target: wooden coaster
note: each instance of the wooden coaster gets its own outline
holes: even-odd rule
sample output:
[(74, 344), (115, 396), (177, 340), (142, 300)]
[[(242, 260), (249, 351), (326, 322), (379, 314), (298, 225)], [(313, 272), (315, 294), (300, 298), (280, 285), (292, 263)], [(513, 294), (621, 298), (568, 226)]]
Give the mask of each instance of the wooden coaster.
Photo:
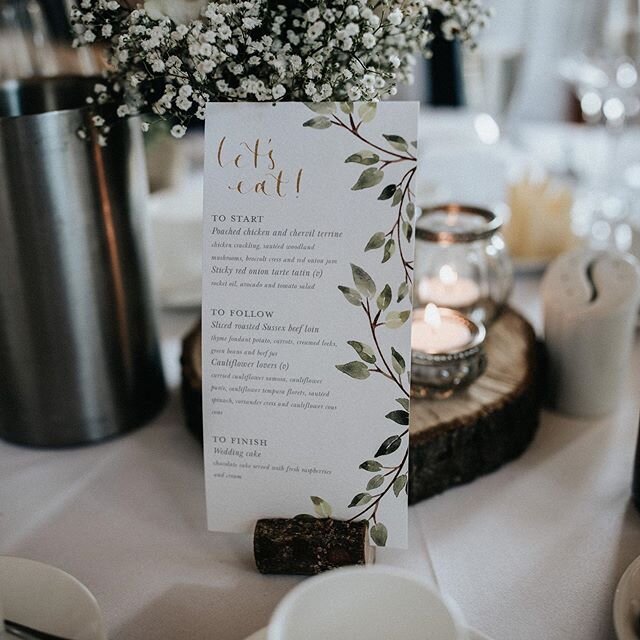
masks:
[[(490, 472), (520, 455), (533, 439), (539, 422), (542, 380), (542, 350), (529, 323), (515, 311), (508, 308), (490, 328), (487, 339), (488, 368), (484, 375), (465, 391), (444, 400), (429, 400), (413, 399), (411, 404), (409, 501), (414, 503), (437, 494), (451, 487), (469, 482), (479, 476)], [(183, 340), (182, 367), (182, 394), (187, 427), (202, 442), (202, 386), (201, 329), (198, 323)]]
[(469, 482), (479, 476), (490, 472), (520, 455), (532, 440), (538, 426), (541, 404), (542, 350), (529, 323), (515, 311), (507, 308), (489, 329), (486, 344), (488, 366), (485, 374), (466, 390), (444, 400), (412, 399), (410, 431), (410, 468), (409, 501), (414, 503), (437, 494), (451, 487)]

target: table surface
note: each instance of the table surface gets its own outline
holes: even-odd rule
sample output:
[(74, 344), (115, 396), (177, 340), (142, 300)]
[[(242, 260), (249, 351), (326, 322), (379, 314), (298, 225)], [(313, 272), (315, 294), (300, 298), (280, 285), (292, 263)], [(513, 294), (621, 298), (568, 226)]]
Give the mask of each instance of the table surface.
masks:
[[(90, 588), (100, 603), (111, 640), (188, 638), (192, 640), (241, 640), (266, 624), (279, 599), (300, 579), (260, 576), (254, 568), (249, 537), (209, 533), (206, 528), (202, 449), (184, 427), (178, 394), (180, 339), (193, 322), (198, 311), (164, 312), (161, 318), (164, 362), (173, 392), (171, 403), (158, 419), (138, 431), (99, 445), (64, 451), (29, 450), (0, 442), (0, 552), (51, 563), (73, 574)], [(638, 422), (640, 378), (640, 346), (637, 342), (619, 411), (603, 421), (574, 420), (545, 411), (536, 439), (522, 457), (490, 475), (410, 508), (410, 549), (406, 551), (379, 550), (378, 562), (408, 568), (433, 580), (459, 602), (469, 623), (495, 640), (603, 640), (613, 637), (611, 611), (615, 586), (627, 565), (640, 553), (640, 518), (628, 500)], [(421, 166), (428, 167), (421, 197), (466, 199), (491, 205), (504, 191), (505, 166), (513, 163), (513, 154), (472, 144), (473, 120), (467, 113), (425, 113), (421, 137)], [(566, 131), (564, 124), (560, 135), (554, 127), (534, 128), (529, 135), (545, 165), (562, 171), (566, 160), (566, 134), (576, 134), (580, 145), (586, 130)], [(538, 278), (518, 278), (512, 302), (540, 329)], [(196, 196), (193, 215), (198, 233), (200, 195)], [(598, 153), (577, 153), (590, 167)], [(192, 275), (197, 290), (197, 268)]]
[[(125, 436), (99, 445), (64, 451), (41, 451), (0, 444), (0, 553), (31, 558), (58, 566), (82, 580), (99, 599), (111, 640), (184, 637), (193, 640), (241, 640), (266, 624), (276, 604), (299, 580), (291, 577), (264, 577), (253, 568), (251, 541), (248, 537), (210, 533), (206, 530), (202, 448), (184, 428), (177, 390), (165, 412), (154, 423)], [(637, 343), (620, 412), (602, 421), (576, 420), (545, 412), (536, 440), (520, 459), (469, 485), (454, 489), (410, 509), (410, 550), (404, 551), (381, 550), (377, 559), (382, 563), (405, 567), (429, 577), (459, 602), (469, 623), (496, 640), (598, 640), (612, 637), (611, 608), (615, 586), (626, 566), (640, 553), (640, 517), (629, 503), (629, 488), (637, 429), (640, 360)], [(196, 311), (162, 314), (163, 351), (169, 380), (174, 389), (179, 381), (180, 338), (193, 321)], [(513, 303), (539, 327), (538, 279), (529, 277), (517, 282)]]

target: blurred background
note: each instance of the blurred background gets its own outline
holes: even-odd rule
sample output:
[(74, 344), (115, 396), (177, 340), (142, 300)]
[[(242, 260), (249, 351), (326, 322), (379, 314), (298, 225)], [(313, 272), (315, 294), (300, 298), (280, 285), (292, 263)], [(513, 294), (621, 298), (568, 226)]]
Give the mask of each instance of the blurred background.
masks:
[[(432, 60), (417, 62), (414, 84), (399, 91), (398, 99), (416, 99), (422, 102), (419, 197), (422, 206), (451, 201), (497, 208), (509, 219), (505, 236), (520, 272), (539, 272), (554, 256), (579, 243), (618, 248), (640, 256), (640, 80), (640, 0), (487, 0), (495, 14), (473, 50), (438, 38)], [(194, 130), (182, 141), (173, 141), (161, 126), (147, 138), (155, 274), (159, 296), (166, 306), (197, 305), (200, 301), (200, 239), (202, 164), (202, 131)], [(71, 49), (67, 17), (69, 0), (0, 0), (0, 76), (4, 81), (34, 75), (53, 75), (71, 72), (94, 74), (100, 69), (99, 52)]]

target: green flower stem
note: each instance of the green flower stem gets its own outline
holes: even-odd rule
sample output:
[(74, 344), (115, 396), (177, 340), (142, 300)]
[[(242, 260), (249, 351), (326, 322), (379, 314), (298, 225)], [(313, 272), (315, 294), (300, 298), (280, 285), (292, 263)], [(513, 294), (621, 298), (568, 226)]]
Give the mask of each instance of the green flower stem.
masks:
[[(412, 279), (409, 270), (413, 270), (412, 264), (408, 261), (405, 258), (402, 246), (401, 231), (401, 227), (400, 222), (402, 218), (402, 214), (405, 198), (408, 193), (410, 184), (414, 177), (416, 170), (415, 166), (408, 174), (409, 176), (406, 184), (403, 190), (402, 197), (399, 206), (398, 213), (398, 217), (396, 221), (396, 227), (399, 251), (405, 273), (405, 281), (410, 284), (412, 284)], [(411, 201), (411, 197), (409, 193), (409, 201)]]
[(413, 271), (413, 263), (405, 259), (402, 245), (401, 228), (402, 213), (405, 200), (408, 197), (409, 202), (411, 202), (411, 191), (410, 186), (416, 172), (416, 166), (404, 173), (399, 185), (402, 189), (402, 197), (398, 207), (398, 214), (394, 224), (389, 232), (387, 232), (386, 237), (391, 237), (396, 231), (397, 237), (397, 242), (402, 263), (405, 274), (405, 282), (412, 284), (412, 278), (409, 271)]
[[(394, 482), (401, 474), (408, 459), (409, 450), (408, 445), (401, 462), (395, 469), (395, 474), (392, 480), (388, 484), (384, 491), (374, 496), (374, 500), (363, 510), (348, 520), (346, 522), (352, 522), (358, 519), (372, 509), (373, 509), (373, 513), (366, 519), (373, 519), (375, 523), (376, 521), (377, 512), (381, 501), (393, 486)], [(401, 435), (403, 436), (408, 433), (408, 429)]]
[(378, 373), (389, 379), (394, 381), (397, 385), (397, 380), (395, 379), (390, 375), (376, 366), (375, 368), (371, 369), (368, 370), (373, 373)]
[[(398, 254), (401, 260), (405, 276), (405, 282), (409, 284), (413, 282), (411, 271), (413, 271), (413, 265), (411, 261), (406, 260), (402, 246), (401, 227), (402, 213), (405, 200), (408, 194), (410, 202), (412, 197), (411, 184), (416, 172), (416, 167), (414, 166), (406, 172), (399, 183), (398, 187), (403, 189), (401, 201), (398, 210), (398, 215), (392, 229), (385, 235), (391, 237), (397, 230), (397, 242), (399, 249)], [(372, 142), (360, 134), (359, 130), (364, 121), (356, 122), (352, 114), (349, 114), (349, 126), (335, 114), (332, 114), (331, 122), (335, 125), (344, 129), (372, 148), (385, 154), (392, 157), (382, 159), (381, 170), (385, 169), (389, 165), (401, 162), (408, 162), (417, 163), (417, 158), (410, 153), (404, 154), (398, 153), (382, 147)]]
[[(361, 304), (366, 314), (369, 321), (370, 329), (375, 345), (381, 360), (383, 362), (384, 366), (388, 373), (388, 377), (395, 382), (395, 383), (408, 398), (410, 393), (405, 389), (400, 380), (396, 378), (387, 362), (379, 343), (376, 332), (376, 328), (380, 325), (376, 321), (380, 314), (378, 313), (375, 320), (372, 318), (370, 309), (369, 300), (367, 299), (366, 304)], [(385, 373), (377, 367), (376, 368), (381, 373)]]
[(348, 131), (363, 142), (373, 148), (381, 152), (403, 161), (407, 161), (416, 162), (417, 160), (413, 155), (403, 155), (381, 147), (368, 140), (361, 135), (358, 130), (362, 122), (356, 125), (351, 114), (350, 117), (350, 122), (352, 126), (349, 126), (342, 121), (335, 113), (331, 122), (336, 125)]

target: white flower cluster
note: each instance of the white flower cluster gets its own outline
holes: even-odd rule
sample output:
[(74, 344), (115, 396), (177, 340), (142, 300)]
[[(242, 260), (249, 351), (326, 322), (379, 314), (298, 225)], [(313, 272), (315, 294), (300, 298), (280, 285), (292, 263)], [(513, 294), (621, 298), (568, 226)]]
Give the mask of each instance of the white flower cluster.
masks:
[(109, 43), (108, 93), (101, 84), (95, 102), (118, 101), (117, 115), (122, 117), (146, 111), (177, 122), (171, 132), (180, 138), (192, 117), (203, 119), (207, 101), (334, 100), (376, 100), (387, 94), (395, 94), (397, 83), (412, 83), (415, 55), (427, 55), (433, 34), (429, 16), (434, 9), (442, 13), (444, 36), (470, 40), (489, 15), (481, 0), (410, 0), (386, 2), (381, 0), (290, 1), (285, 5), (273, 0), (254, 0), (227, 2), (195, 0), (149, 0), (131, 10), (124, 0), (81, 0), (72, 12), (77, 46), (101, 41)]

